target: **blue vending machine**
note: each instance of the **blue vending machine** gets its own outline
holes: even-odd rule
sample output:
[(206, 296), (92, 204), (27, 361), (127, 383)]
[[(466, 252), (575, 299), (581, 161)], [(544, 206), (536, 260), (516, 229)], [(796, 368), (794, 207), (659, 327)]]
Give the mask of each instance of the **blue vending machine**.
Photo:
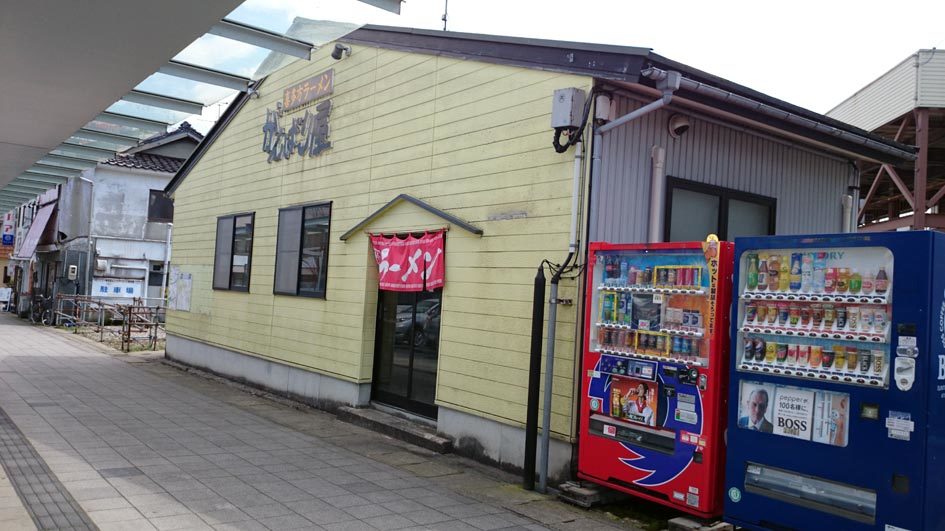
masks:
[(918, 232), (736, 238), (725, 488), (725, 519), (744, 528), (782, 530), (945, 530), (945, 234)]

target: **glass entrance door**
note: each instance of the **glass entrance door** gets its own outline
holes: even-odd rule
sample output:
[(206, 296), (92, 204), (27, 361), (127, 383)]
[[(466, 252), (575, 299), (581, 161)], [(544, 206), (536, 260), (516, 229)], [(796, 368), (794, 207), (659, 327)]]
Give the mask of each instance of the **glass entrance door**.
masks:
[(379, 291), (378, 314), (372, 399), (395, 406), (429, 418), (436, 418), (435, 396), (440, 322), (441, 289), (433, 292), (405, 292)]

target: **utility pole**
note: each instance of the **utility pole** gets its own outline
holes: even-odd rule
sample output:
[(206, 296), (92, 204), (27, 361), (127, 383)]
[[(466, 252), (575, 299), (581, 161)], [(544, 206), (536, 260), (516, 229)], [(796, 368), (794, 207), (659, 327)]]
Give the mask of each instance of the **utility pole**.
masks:
[(448, 0), (445, 0), (444, 10), (444, 14), (442, 15), (441, 19), (443, 22), (443, 31), (447, 31), (448, 6)]

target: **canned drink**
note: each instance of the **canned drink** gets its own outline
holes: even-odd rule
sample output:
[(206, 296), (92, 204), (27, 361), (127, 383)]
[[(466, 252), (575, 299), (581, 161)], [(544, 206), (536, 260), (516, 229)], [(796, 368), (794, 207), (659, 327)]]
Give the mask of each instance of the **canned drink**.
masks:
[[(701, 344), (701, 340), (693, 340), (691, 346), (691, 356), (695, 358), (701, 357), (700, 356)], [(750, 356), (748, 359), (751, 360)]]
[(788, 353), (788, 345), (783, 343), (779, 343), (777, 347), (776, 360), (779, 363), (783, 363), (786, 361)]
[(682, 311), (682, 318), (681, 323), (683, 327), (687, 327), (691, 325), (691, 311), (687, 309), (683, 310)]
[(664, 336), (657, 336), (656, 343), (656, 349), (660, 351), (664, 351), (665, 349), (666, 344), (666, 340)]
[(745, 322), (749, 323), (753, 323), (758, 317), (758, 306), (755, 302), (750, 302), (745, 305)]
[[(841, 345), (835, 345), (831, 348), (833, 355), (833, 368), (837, 369), (841, 369), (845, 367), (846, 361), (846, 348)], [(826, 360), (824, 363), (826, 364)], [(826, 352), (825, 357), (826, 359)]]
[(809, 361), (810, 345), (798, 345), (797, 361), (797, 365), (802, 367), (808, 365)]
[(811, 310), (812, 326), (814, 328), (821, 328), (824, 320), (824, 306), (819, 303), (815, 303), (810, 306)]
[(886, 323), (886, 309), (876, 309), (874, 313), (874, 331), (877, 333), (882, 333), (885, 331)]
[(691, 352), (692, 339), (688, 338), (682, 338), (681, 343), (681, 353), (685, 356), (689, 356)]
[(643, 272), (643, 279), (642, 284), (649, 285), (653, 283), (653, 269), (650, 267), (646, 267)]
[(863, 373), (869, 372), (872, 362), (871, 351), (866, 349), (860, 349), (858, 352), (859, 371)]
[(635, 338), (636, 334), (632, 331), (628, 331), (626, 338), (626, 342), (625, 346), (631, 349), (633, 349), (635, 344)]
[(848, 322), (850, 330), (855, 332), (859, 329), (860, 325), (860, 319), (861, 311), (859, 307), (849, 307), (848, 310)]
[(684, 271), (685, 275), (684, 276), (684, 280), (682, 284), (685, 286), (690, 287), (693, 285), (693, 279), (694, 273), (693, 268), (685, 268)]
[(773, 342), (767, 342), (765, 346), (765, 356), (764, 361), (768, 363), (772, 363), (776, 360), (778, 348), (778, 344)]
[(598, 337), (597, 339), (599, 346), (604, 347), (607, 343), (607, 329), (603, 327), (598, 327)]
[(759, 325), (765, 322), (767, 315), (767, 308), (768, 310), (767, 304), (760, 302), (756, 304), (756, 321)]
[(674, 268), (667, 269), (662, 270), (666, 273), (665, 284), (670, 286), (674, 286), (676, 284), (677, 270)]
[(796, 292), (801, 289), (802, 281), (802, 253), (792, 253), (791, 255), (789, 285), (789, 290)]
[(849, 371), (856, 371), (858, 364), (858, 351), (856, 347), (846, 347), (846, 369)]
[(869, 333), (873, 331), (874, 327), (875, 319), (875, 313), (872, 309), (868, 308), (863, 308), (861, 311), (861, 326), (865, 332)]
[(810, 306), (805, 304), (800, 307), (800, 325), (805, 328), (810, 325), (811, 317), (811, 310)]
[(790, 317), (790, 308), (788, 304), (780, 304), (778, 308), (778, 324), (785, 326), (789, 323)]
[(789, 320), (790, 326), (797, 326), (799, 322), (800, 318), (800, 306), (796, 304), (791, 304), (789, 307)]
[(628, 281), (629, 285), (638, 285), (638, 278), (639, 270), (632, 266), (629, 271), (628, 277)]
[(824, 328), (827, 330), (832, 330), (836, 317), (836, 313), (833, 304), (823, 304), (824, 318)]
[(759, 362), (764, 361), (765, 357), (765, 341), (759, 338), (753, 339), (754, 360)]
[(799, 346), (796, 344), (789, 344), (787, 348), (787, 352), (786, 363), (793, 365), (797, 364), (799, 356), (798, 351)]
[(700, 310), (692, 310), (690, 317), (690, 326), (697, 328), (701, 328), (703, 323), (702, 315)]
[(846, 307), (842, 306), (838, 306), (836, 310), (836, 318), (837, 328), (840, 330), (844, 330), (847, 325), (847, 317), (848, 313)]
[(884, 370), (885, 351), (881, 350), (872, 350), (872, 356), (873, 372), (877, 374), (882, 374)]
[(767, 308), (767, 324), (769, 325), (776, 326), (778, 321), (779, 312), (779, 308), (778, 304), (774, 303), (768, 303)]
[(686, 277), (688, 268), (678, 268), (676, 275), (675, 282), (675, 286), (686, 286)]
[(754, 339), (746, 337), (743, 340), (743, 352), (742, 361), (749, 361), (753, 359), (754, 355)]
[(809, 364), (812, 368), (816, 368), (822, 366), (823, 356), (823, 347), (819, 345), (811, 345), (810, 347)]
[(617, 336), (617, 344), (621, 346), (625, 346), (626, 344), (627, 335), (627, 331), (623, 329), (622, 329), (618, 331)]
[(672, 341), (672, 347), (671, 349), (672, 353), (676, 354), (680, 353), (682, 349), (682, 345), (681, 338), (679, 337), (674, 337)]

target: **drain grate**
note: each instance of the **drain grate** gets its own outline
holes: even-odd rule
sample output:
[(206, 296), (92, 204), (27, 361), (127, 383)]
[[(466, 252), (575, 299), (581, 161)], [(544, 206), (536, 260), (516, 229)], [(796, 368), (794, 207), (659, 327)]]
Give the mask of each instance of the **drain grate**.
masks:
[(39, 530), (68, 528), (86, 530), (97, 530), (97, 527), (54, 474), (5, 411), (0, 406), (0, 461), (10, 481)]

